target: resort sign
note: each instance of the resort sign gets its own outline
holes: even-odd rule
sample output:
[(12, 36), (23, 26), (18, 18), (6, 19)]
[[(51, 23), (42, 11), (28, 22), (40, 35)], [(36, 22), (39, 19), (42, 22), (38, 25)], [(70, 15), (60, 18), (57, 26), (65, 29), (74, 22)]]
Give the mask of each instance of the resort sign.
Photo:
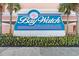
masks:
[(18, 17), (14, 27), (14, 35), (17, 36), (37, 36), (41, 37), (48, 36), (65, 36), (65, 33), (64, 24), (62, 20), (61, 14), (59, 13), (42, 13), (37, 10), (30, 10), (28, 13), (24, 14), (18, 14)]

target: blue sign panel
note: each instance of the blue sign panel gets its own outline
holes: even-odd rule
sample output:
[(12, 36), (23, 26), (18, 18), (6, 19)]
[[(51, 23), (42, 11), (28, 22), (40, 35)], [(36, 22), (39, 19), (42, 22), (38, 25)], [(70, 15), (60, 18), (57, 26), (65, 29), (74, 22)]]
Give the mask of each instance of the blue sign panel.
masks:
[(64, 30), (64, 22), (63, 24), (61, 14), (57, 13), (42, 13), (37, 10), (32, 10), (30, 11), (26, 14), (18, 14), (17, 22), (16, 22), (14, 27), (14, 31), (21, 30), (19, 31), (32, 30)]

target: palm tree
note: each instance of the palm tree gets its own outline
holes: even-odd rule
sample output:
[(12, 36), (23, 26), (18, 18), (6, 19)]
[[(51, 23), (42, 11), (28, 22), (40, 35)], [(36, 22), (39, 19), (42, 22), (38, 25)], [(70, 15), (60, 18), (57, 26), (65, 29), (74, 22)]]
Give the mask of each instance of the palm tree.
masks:
[(17, 12), (18, 11), (21, 9), (20, 4), (16, 3), (8, 3), (8, 7), (7, 8), (10, 13), (10, 30), (9, 30), (11, 35), (12, 32), (12, 17), (13, 11)]
[(2, 33), (2, 13), (4, 10), (4, 6), (5, 4), (4, 3), (0, 3), (0, 36)]
[[(66, 4), (70, 5), (70, 10), (75, 12), (77, 17), (77, 18), (76, 27), (77, 25), (76, 32), (76, 33), (79, 37), (79, 3), (68, 3)], [(65, 4), (67, 3), (62, 3)], [(63, 6), (62, 9), (64, 8)], [(60, 6), (61, 6), (61, 5), (60, 4)]]
[(62, 12), (67, 15), (67, 28), (66, 35), (68, 35), (68, 28), (69, 20), (69, 16), (71, 12), (71, 5), (68, 3), (63, 3), (61, 4), (60, 4), (59, 8), (59, 12)]
[(2, 34), (2, 5), (0, 3), (0, 34)]
[(70, 4), (73, 6), (72, 9), (74, 11), (75, 11), (77, 18), (76, 27), (77, 25), (76, 32), (76, 33), (79, 37), (79, 3), (74, 3)]

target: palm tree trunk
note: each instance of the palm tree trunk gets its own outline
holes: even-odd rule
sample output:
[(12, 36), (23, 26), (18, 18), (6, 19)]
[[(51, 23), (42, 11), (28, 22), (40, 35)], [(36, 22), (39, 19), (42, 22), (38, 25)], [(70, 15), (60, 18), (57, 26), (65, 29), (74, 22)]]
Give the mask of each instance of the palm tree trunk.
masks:
[(2, 6), (0, 4), (0, 36), (2, 33)]
[(12, 32), (12, 12), (10, 12), (10, 35)]
[(76, 26), (77, 26), (76, 29), (76, 33), (79, 37), (79, 12), (76, 12), (77, 19)]
[(10, 14), (10, 34), (12, 34), (12, 12), (13, 4), (12, 3), (8, 4), (10, 5), (10, 12), (9, 10)]
[(69, 22), (68, 18), (69, 20), (69, 15), (67, 15), (67, 27), (66, 34), (68, 37), (68, 28), (69, 30), (68, 26)]

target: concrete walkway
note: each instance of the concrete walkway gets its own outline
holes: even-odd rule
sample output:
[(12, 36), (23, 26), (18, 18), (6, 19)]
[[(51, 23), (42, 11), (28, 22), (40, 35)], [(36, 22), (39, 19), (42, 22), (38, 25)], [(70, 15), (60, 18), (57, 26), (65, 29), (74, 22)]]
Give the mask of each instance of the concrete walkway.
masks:
[(0, 47), (0, 56), (79, 56), (79, 48), (77, 47)]

